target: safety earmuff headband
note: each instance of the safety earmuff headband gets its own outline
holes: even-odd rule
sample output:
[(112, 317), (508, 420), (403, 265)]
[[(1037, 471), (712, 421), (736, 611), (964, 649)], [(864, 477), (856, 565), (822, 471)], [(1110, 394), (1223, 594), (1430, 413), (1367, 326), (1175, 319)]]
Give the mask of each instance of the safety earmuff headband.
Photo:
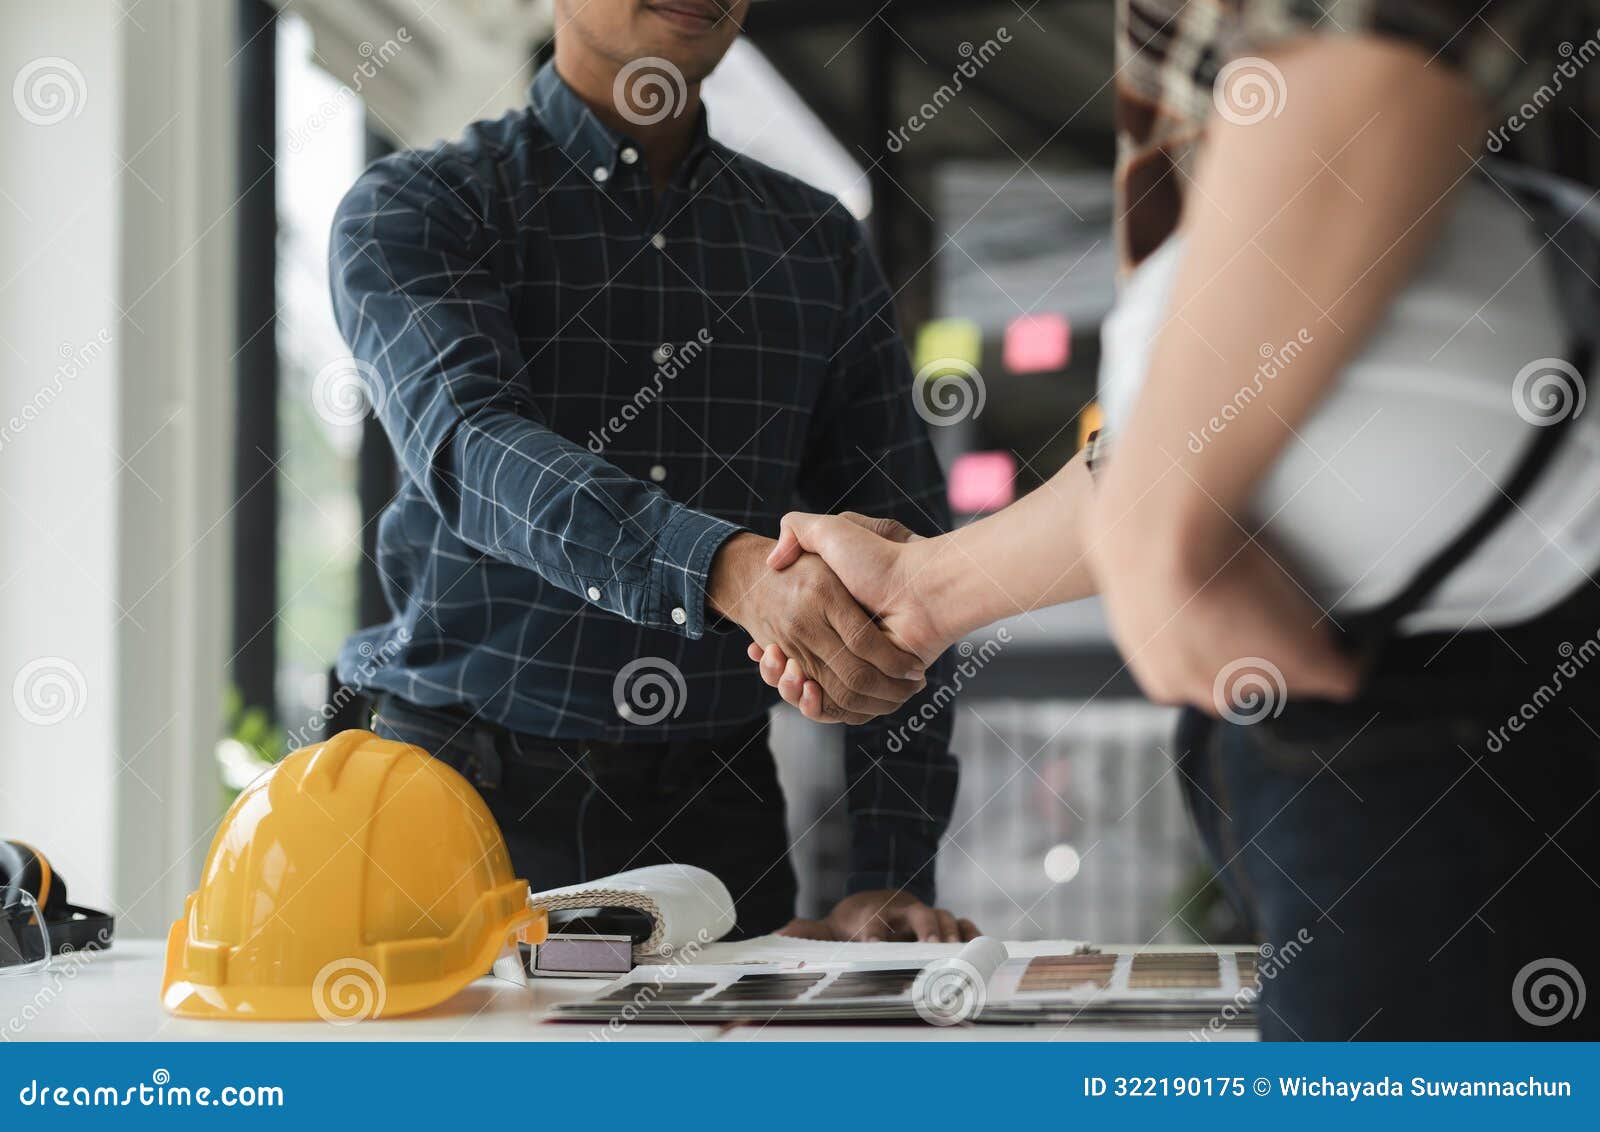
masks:
[(115, 928), (115, 917), (99, 910), (73, 904), (68, 901), (65, 880), (54, 871), (43, 854), (25, 842), (0, 840), (0, 890), (15, 889), (28, 893), (35, 903), (47, 929), (51, 953), (57, 955), (73, 951), (105, 949), (111, 945)]

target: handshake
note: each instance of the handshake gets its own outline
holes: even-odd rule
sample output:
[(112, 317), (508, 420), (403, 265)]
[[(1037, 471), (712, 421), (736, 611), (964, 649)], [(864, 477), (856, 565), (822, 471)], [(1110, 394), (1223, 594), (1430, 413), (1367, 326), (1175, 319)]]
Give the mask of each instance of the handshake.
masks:
[(807, 717), (820, 722), (858, 724), (895, 710), (925, 687), (925, 671), (955, 639), (918, 588), (918, 576), (938, 540), (923, 539), (892, 519), (874, 519), (852, 513), (831, 516), (792, 513), (784, 517), (777, 542), (748, 532), (733, 536), (717, 551), (708, 580), (707, 601), (717, 613), (739, 624), (750, 636), (749, 658), (758, 663), (764, 680)]

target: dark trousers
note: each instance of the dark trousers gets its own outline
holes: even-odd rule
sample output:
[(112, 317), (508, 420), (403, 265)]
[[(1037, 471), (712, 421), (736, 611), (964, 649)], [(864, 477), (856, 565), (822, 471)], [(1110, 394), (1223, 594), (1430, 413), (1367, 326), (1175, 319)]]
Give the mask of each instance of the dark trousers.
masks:
[[(1600, 799), (1600, 710), (1594, 673), (1523, 712), (1564, 655), (1552, 634), (1535, 634), (1517, 649), (1526, 664), (1494, 659), (1512, 645), (1485, 641), (1482, 661), (1451, 695), (1447, 662), (1426, 667), (1428, 687), (1407, 702), (1404, 665), (1393, 666), (1382, 684), (1385, 700), (1344, 706), (1291, 705), (1281, 717), (1248, 726), (1215, 722), (1191, 711), (1180, 724), (1179, 761), (1188, 803), (1226, 891), (1276, 958), (1262, 960), (1261, 1034), (1276, 1040), (1591, 1040), (1600, 1035), (1600, 1011), (1592, 1002), (1576, 1013), (1590, 990), (1600, 990)], [(1533, 718), (1495, 738), (1513, 711)]]
[(798, 884), (789, 854), (785, 806), (768, 740), (765, 715), (721, 738), (629, 746), (537, 739), (460, 721), (457, 717), (385, 696), (377, 704), (373, 728), (378, 734), (418, 745), (460, 772), (477, 787), (505, 836), (514, 869), (538, 892), (648, 865), (675, 862), (703, 867), (720, 878), (734, 898), (738, 936), (761, 935), (781, 927), (793, 917)]

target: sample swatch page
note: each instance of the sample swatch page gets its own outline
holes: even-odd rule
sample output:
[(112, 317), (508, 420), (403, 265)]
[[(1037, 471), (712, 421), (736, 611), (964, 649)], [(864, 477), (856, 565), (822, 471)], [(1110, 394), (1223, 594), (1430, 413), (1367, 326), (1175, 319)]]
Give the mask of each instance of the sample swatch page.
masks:
[(1069, 954), (1011, 957), (1000, 942), (982, 937), (963, 947), (959, 955), (923, 961), (796, 962), (641, 966), (606, 987), (593, 999), (556, 1006), (556, 1018), (606, 1020), (623, 1014), (631, 1019), (816, 1021), (852, 1019), (1007, 1022), (1065, 1021), (1164, 1024), (1203, 1022), (1229, 1007), (1228, 1020), (1250, 1020), (1257, 987), (1256, 953), (1208, 950), (1129, 952), (1082, 950)]

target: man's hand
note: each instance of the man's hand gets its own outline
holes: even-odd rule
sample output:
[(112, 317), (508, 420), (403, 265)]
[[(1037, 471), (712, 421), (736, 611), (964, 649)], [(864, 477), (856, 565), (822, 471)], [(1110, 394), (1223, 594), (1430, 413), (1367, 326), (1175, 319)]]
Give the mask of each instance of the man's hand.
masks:
[(716, 552), (707, 586), (707, 601), (716, 612), (742, 626), (758, 647), (775, 646), (821, 686), (816, 718), (826, 722), (862, 723), (896, 709), (924, 687), (924, 665), (919, 657), (896, 647), (819, 557), (806, 555), (779, 573), (766, 562), (775, 542), (747, 532), (734, 535)]
[[(939, 541), (922, 539), (897, 521), (848, 513), (834, 516), (792, 513), (784, 517), (781, 536), (767, 561), (774, 569), (788, 571), (808, 551), (820, 555), (863, 607), (872, 612), (893, 643), (930, 664), (952, 643), (952, 636), (943, 630), (917, 588), (917, 574), (925, 557)], [(813, 671), (779, 646), (751, 647), (749, 657), (760, 664), (763, 679), (809, 719), (822, 720), (823, 690), (812, 677)]]
[(823, 920), (795, 919), (777, 933), (785, 936), (834, 941), (882, 941), (967, 942), (982, 934), (971, 920), (957, 917), (946, 910), (929, 906), (906, 892), (886, 889), (860, 892), (841, 900)]

